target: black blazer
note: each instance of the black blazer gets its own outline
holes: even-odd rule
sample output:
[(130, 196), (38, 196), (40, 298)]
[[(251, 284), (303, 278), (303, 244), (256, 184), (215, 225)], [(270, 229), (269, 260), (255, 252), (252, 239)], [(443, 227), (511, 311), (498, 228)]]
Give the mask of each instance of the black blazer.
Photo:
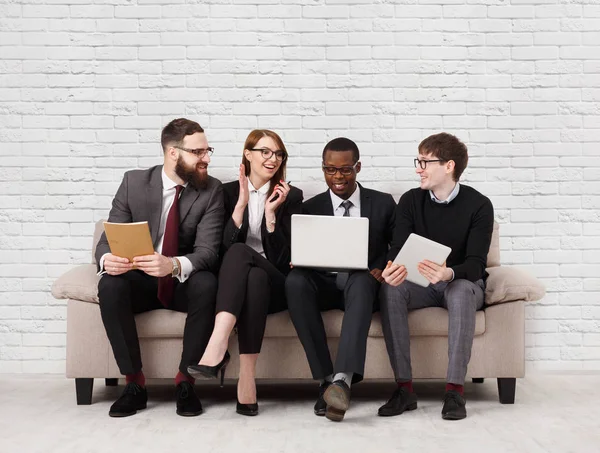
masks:
[[(274, 265), (286, 276), (290, 271), (291, 251), (291, 215), (302, 213), (303, 191), (292, 186), (287, 198), (276, 212), (276, 223), (274, 233), (269, 233), (266, 228), (266, 220), (263, 215), (261, 227), (262, 242), (265, 254), (268, 260)], [(248, 207), (244, 212), (242, 225), (238, 229), (231, 218), (239, 196), (239, 181), (234, 181), (224, 184), (225, 225), (222, 244), (222, 255), (235, 243), (245, 243), (248, 233), (249, 221)]]
[[(383, 270), (386, 264), (386, 258), (393, 234), (395, 218), (395, 210), (396, 204), (392, 196), (389, 194), (366, 188), (359, 184), (360, 190), (361, 217), (365, 217), (369, 219), (369, 234), (368, 263), (370, 271), (376, 268)], [(334, 216), (334, 211), (329, 190), (328, 190), (304, 202), (303, 207), (303, 214), (320, 215)]]

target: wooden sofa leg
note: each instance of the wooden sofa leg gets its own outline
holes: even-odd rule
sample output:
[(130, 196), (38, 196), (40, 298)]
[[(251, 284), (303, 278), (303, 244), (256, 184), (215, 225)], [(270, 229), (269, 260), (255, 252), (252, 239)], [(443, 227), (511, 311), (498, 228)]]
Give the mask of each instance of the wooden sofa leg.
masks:
[(92, 401), (92, 395), (94, 379), (92, 378), (75, 378), (76, 392), (77, 405), (90, 405)]
[(105, 381), (105, 385), (108, 386), (118, 386), (118, 378), (106, 378)]
[(515, 399), (516, 385), (516, 378), (497, 378), (498, 385), (499, 399), (500, 403), (505, 404), (514, 404)]
[(475, 383), (479, 384), (484, 383), (484, 378), (472, 378), (472, 382)]

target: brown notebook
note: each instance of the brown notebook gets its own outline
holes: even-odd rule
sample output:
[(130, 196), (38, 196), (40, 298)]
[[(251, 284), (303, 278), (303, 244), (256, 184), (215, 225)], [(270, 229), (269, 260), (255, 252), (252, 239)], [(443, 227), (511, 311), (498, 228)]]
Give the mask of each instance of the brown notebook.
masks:
[(130, 262), (137, 256), (151, 255), (155, 253), (149, 230), (148, 221), (143, 222), (127, 223), (118, 223), (104, 222), (104, 227), (106, 235), (112, 254), (121, 257), (128, 258)]

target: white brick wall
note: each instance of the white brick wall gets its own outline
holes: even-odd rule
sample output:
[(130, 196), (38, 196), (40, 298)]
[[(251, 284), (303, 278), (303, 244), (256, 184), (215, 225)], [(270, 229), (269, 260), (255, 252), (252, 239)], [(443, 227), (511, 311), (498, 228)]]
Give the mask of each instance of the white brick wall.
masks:
[(417, 143), (431, 133), (445, 130), (459, 135), (468, 145), (472, 156), (465, 180), (491, 197), (501, 226), (503, 263), (517, 265), (534, 273), (547, 285), (548, 295), (542, 302), (527, 307), (527, 360), (538, 369), (600, 370), (600, 4), (595, 0), (389, 0), (377, 4), (367, 0), (108, 0), (0, 0), (0, 372), (64, 372), (65, 302), (52, 299), (48, 289), (55, 278), (74, 265), (89, 262), (93, 221), (106, 217), (112, 197), (125, 169), (158, 164), (162, 158), (158, 140), (161, 127), (174, 117), (185, 116), (201, 122), (216, 150), (211, 173), (225, 181), (234, 177), (244, 137), (252, 127), (274, 128), (283, 136), (291, 152), (289, 178), (311, 195), (324, 188), (318, 165), (323, 144), (329, 139), (344, 134), (360, 143), (364, 170), (359, 179), (367, 185), (393, 193), (396, 197), (417, 183), (411, 166)]

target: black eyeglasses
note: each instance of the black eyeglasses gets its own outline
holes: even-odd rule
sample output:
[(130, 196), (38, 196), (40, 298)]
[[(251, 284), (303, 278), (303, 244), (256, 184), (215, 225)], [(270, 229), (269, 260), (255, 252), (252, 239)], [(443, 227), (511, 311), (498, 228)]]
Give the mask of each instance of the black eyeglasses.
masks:
[(330, 175), (334, 175), (339, 171), (341, 175), (346, 176), (352, 175), (354, 173), (355, 169), (359, 162), (356, 162), (354, 165), (350, 166), (337, 167), (333, 166), (322, 165), (322, 168), (325, 174)]
[(268, 148), (252, 148), (254, 149), (250, 149), (250, 151), (259, 152), (261, 152), (261, 156), (266, 160), (270, 159), (273, 154), (275, 155), (277, 161), (283, 161), (287, 159), (287, 153), (284, 151), (280, 150), (276, 150), (274, 151)]
[(446, 162), (446, 160), (439, 159), (431, 160), (424, 160), (426, 159), (421, 160), (417, 158), (414, 159), (414, 165), (416, 169), (419, 165), (420, 167), (420, 168), (424, 170), (427, 168), (427, 164), (429, 163), (436, 162)]
[(174, 146), (174, 148), (182, 150), (193, 154), (196, 156), (201, 158), (208, 154), (208, 156), (212, 156), (214, 149), (213, 147), (209, 147), (205, 149), (204, 148), (192, 149), (182, 147), (178, 146)]

